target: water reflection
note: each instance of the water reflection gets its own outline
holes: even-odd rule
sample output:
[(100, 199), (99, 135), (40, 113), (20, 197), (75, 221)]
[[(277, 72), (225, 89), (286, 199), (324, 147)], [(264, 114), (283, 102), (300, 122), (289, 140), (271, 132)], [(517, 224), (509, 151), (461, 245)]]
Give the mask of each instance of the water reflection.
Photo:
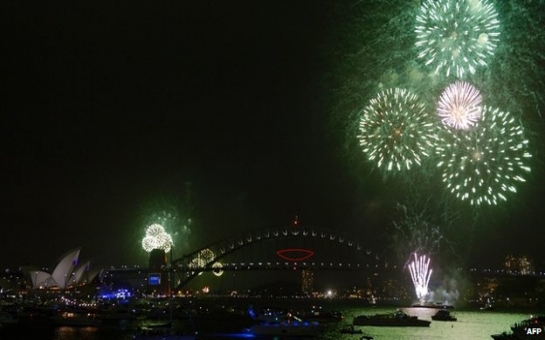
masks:
[[(382, 327), (358, 326), (365, 334), (373, 336), (377, 340), (399, 340), (420, 339), (425, 340), (476, 339), (490, 340), (492, 334), (498, 334), (508, 330), (511, 325), (530, 317), (530, 313), (505, 313), (490, 311), (468, 311), (454, 310), (458, 321), (452, 322), (432, 321), (429, 327)], [(97, 327), (77, 327), (65, 326), (59, 327), (38, 323), (28, 323), (0, 329), (0, 339), (19, 340), (37, 339), (44, 340), (131, 340), (137, 325), (118, 323)], [(395, 311), (395, 307), (389, 308), (357, 308), (349, 307), (344, 309), (345, 319), (338, 323), (336, 322), (326, 326), (326, 330), (316, 340), (356, 340), (360, 338), (356, 335), (350, 334), (343, 334), (339, 331), (345, 324), (350, 324), (355, 316), (390, 312)], [(406, 313), (429, 321), (436, 310), (425, 308), (403, 308)], [(234, 339), (243, 339), (242, 334), (237, 335), (205, 336), (203, 340)], [(206, 326), (203, 319), (203, 324), (199, 328)]]
[(59, 340), (95, 340), (100, 338), (99, 333), (99, 327), (79, 327), (61, 326), (56, 328), (55, 327), (54, 338), (52, 339)]

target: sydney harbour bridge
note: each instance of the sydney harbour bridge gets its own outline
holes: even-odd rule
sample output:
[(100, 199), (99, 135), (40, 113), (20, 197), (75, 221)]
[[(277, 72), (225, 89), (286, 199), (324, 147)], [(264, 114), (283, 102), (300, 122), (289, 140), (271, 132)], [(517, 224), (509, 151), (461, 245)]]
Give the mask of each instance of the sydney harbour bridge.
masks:
[(355, 238), (345, 233), (330, 229), (316, 227), (288, 226), (286, 227), (273, 227), (251, 230), (231, 235), (224, 239), (208, 244), (180, 257), (172, 257), (168, 269), (174, 273), (178, 287), (183, 286), (203, 272), (211, 272), (219, 276), (225, 271), (250, 270), (301, 270), (305, 269), (316, 270), (369, 270), (378, 266), (378, 255), (369, 248), (370, 241)]

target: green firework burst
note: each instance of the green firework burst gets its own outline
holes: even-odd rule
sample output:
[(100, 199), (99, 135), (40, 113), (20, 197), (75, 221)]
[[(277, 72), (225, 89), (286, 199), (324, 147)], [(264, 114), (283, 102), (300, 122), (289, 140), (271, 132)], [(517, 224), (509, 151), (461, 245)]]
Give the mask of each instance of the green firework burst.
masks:
[(482, 120), (477, 123), (474, 129), (467, 131), (460, 131), (450, 134), (451, 141), (436, 149), (441, 159), (437, 166), (443, 169), (442, 179), (448, 190), (462, 200), (467, 200), (473, 205), (479, 205), (485, 203), (495, 206), (500, 201), (505, 201), (510, 193), (515, 193), (517, 185), (525, 181), (525, 175), (531, 171), (527, 161), (532, 157), (528, 150), (528, 141), (525, 137), (522, 125), (509, 113), (483, 106)]
[(461, 79), (467, 73), (475, 74), (477, 67), (487, 66), (487, 59), (492, 56), (499, 40), (499, 29), (500, 25), (497, 12), (492, 5), (485, 0), (428, 0), (423, 2), (416, 18), (417, 23), (415, 28), (416, 38), (416, 46), (419, 50), (418, 58), (424, 60), (425, 65), (433, 68), (435, 73), (448, 76), (452, 74)]
[(405, 89), (392, 88), (379, 93), (375, 98), (371, 99), (368, 105), (364, 108), (359, 121), (359, 143), (367, 157), (369, 161), (376, 162), (377, 166), (387, 171), (398, 170), (408, 170), (414, 165), (420, 165), (423, 158), (428, 157), (438, 138), (436, 119), (434, 115), (429, 113), (416, 95)]

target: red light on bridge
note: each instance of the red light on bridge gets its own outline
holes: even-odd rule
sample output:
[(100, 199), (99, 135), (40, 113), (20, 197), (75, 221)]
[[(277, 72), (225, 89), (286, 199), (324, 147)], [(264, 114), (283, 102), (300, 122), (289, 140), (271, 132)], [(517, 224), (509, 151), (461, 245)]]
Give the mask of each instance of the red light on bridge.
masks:
[(283, 259), (287, 261), (297, 262), (298, 261), (303, 261), (308, 259), (313, 256), (314, 256), (314, 251), (308, 250), (309, 249), (293, 248), (289, 248), (287, 249), (283, 249), (276, 251), (276, 254)]

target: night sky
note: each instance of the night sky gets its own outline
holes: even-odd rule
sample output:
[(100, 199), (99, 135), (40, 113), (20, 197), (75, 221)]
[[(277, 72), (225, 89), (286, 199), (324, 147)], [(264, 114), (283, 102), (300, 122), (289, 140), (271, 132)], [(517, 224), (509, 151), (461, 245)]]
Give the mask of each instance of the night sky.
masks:
[[(2, 90), (1, 148), (0, 267), (26, 265), (53, 266), (64, 252), (82, 246), (81, 258), (101, 265), (146, 264), (147, 258), (139, 243), (144, 235), (146, 213), (164, 203), (176, 204), (183, 219), (191, 218), (190, 233), (180, 239), (188, 251), (243, 230), (289, 225), (297, 214), (302, 224), (345, 231), (383, 250), (387, 248), (388, 205), (397, 189), (381, 183), (372, 166), (353, 170), (340, 153), (343, 131), (331, 126), (332, 93), (342, 80), (331, 81), (339, 60), (336, 46), (341, 24), (338, 14), (342, 1), (203, 1), (57, 4), (33, 4), (32, 9), (19, 1), (1, 4), (2, 50), (1, 67)], [(545, 260), (545, 252), (541, 251), (544, 240), (542, 170), (536, 169), (514, 204), (483, 213), (491, 223), (473, 226), (471, 257), (491, 256), (476, 264), (499, 265), (506, 253), (527, 251), (539, 261)], [(543, 132), (542, 120), (538, 118), (537, 133)]]

